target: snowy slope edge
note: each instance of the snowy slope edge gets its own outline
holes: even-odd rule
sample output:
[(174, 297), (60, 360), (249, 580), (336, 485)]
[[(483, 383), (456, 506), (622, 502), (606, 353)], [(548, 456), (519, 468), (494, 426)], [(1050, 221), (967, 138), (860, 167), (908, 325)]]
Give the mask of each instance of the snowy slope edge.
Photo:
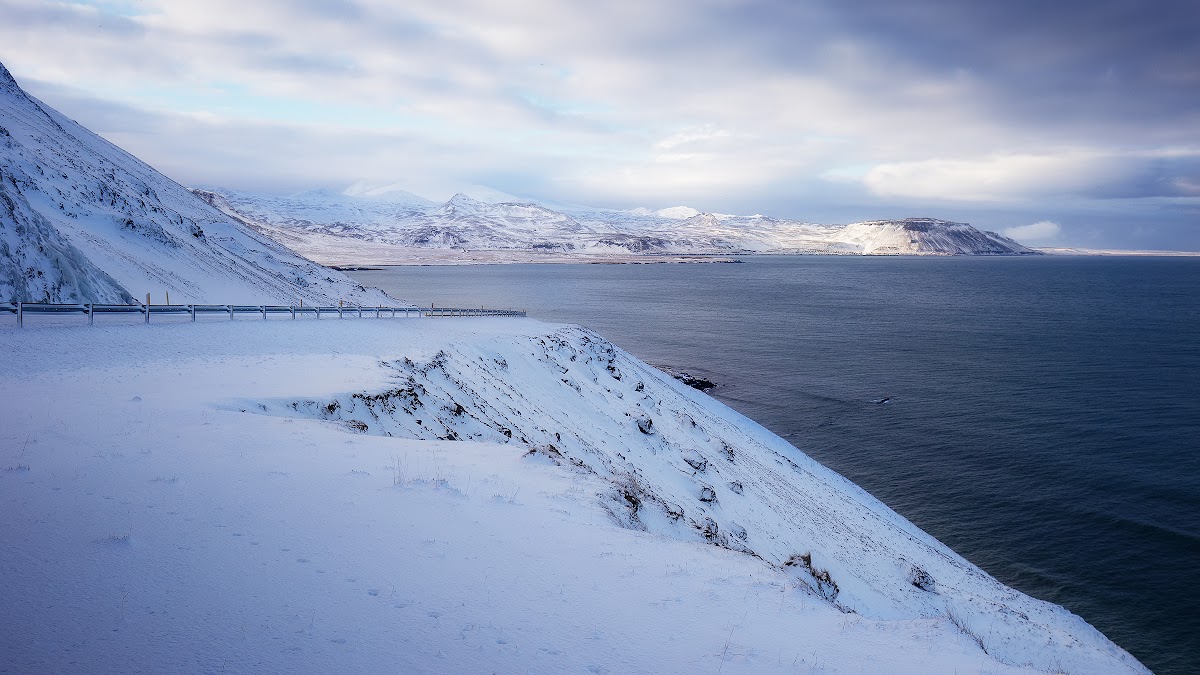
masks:
[(234, 402), (232, 406), (273, 415), (333, 420), (357, 432), (401, 438), (508, 443), (608, 482), (602, 499), (613, 519), (624, 526), (744, 552), (791, 574), (796, 583), (839, 609), (882, 621), (947, 617), (992, 657), (1004, 663), (1052, 672), (1147, 672), (1138, 662), (1081, 619), (1059, 606), (1035, 599), (1004, 586), (850, 482), (801, 453), (784, 440), (709, 397), (684, 386), (584, 328), (565, 327), (528, 338), (453, 343), (423, 359), (384, 360), (378, 365), (392, 385), (382, 390), (353, 392), (322, 400), (277, 399)]

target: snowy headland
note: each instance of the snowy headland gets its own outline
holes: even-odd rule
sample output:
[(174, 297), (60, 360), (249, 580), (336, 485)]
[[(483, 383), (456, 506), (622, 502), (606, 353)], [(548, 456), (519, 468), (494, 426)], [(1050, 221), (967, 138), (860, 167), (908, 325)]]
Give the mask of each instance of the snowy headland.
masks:
[(201, 321), (197, 324), (0, 326), (5, 407), (0, 425), (1, 663), (20, 672), (990, 672), (1138, 673), (1146, 670), (1079, 617), (1003, 586), (855, 486), (748, 419), (634, 358), (588, 330), (521, 319), (366, 319), (358, 320)]

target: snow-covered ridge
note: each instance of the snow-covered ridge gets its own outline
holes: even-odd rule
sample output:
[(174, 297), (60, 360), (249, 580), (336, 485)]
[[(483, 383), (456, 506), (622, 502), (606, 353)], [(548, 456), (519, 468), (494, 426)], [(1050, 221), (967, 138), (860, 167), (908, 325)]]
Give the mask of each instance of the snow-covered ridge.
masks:
[[(0, 346), (15, 359), (0, 381), (10, 400), (11, 423), (0, 427), (0, 536), (22, 545), (0, 550), (7, 592), (0, 625), (21, 625), (28, 638), (0, 644), (0, 658), (21, 670), (63, 670), (72, 659), (111, 669), (246, 670), (267, 661), (283, 669), (591, 672), (998, 672), (1143, 673), (1142, 666), (1069, 611), (1008, 589), (850, 483), (758, 425), (579, 327), (507, 319), (443, 321), (247, 322), (127, 327), (0, 329)], [(45, 649), (66, 633), (77, 641), (71, 651)], [(187, 373), (187, 388), (161, 377), (164, 371)]]
[(874, 619), (898, 620), (954, 616), (988, 653), (1006, 663), (1050, 670), (1071, 660), (1071, 672), (1137, 672), (1137, 663), (1074, 614), (1007, 588), (862, 490), (748, 419), (636, 359), (587, 329), (568, 326), (525, 340), (449, 345), (424, 359), (403, 358), (379, 363), (391, 384), (383, 390), (352, 392), (328, 399), (253, 401), (270, 414), (338, 420), (361, 432), (406, 438), (515, 443), (555, 462), (600, 477), (611, 486), (603, 499), (614, 520), (625, 526), (698, 542), (705, 542), (757, 557), (791, 574), (816, 596), (843, 610)]
[[(396, 303), (378, 290), (367, 290), (340, 273), (317, 265), (205, 203), (165, 176), (42, 103), (27, 95), (0, 63), (0, 301), (28, 301), (128, 303), (150, 292), (153, 302), (162, 303), (169, 292), (173, 302), (220, 302), (290, 304), (300, 301), (327, 304), (341, 300), (370, 305)], [(320, 194), (309, 198), (326, 201), (330, 195)]]
[(844, 225), (824, 225), (757, 215), (747, 216), (704, 213), (683, 205), (654, 211), (641, 208), (627, 211), (509, 201), (484, 201), (459, 193), (443, 204), (421, 205), (411, 201), (395, 204), (368, 200), (346, 194), (324, 195), (308, 192), (282, 197), (216, 189), (196, 191), (232, 217), (240, 218), (305, 255), (328, 264), (369, 264), (403, 259), (405, 251), (431, 251), (539, 253), (561, 257), (597, 258), (646, 255), (724, 255), (744, 253), (883, 255), (1012, 255), (1037, 254), (1012, 239), (965, 224), (927, 218), (874, 221)]

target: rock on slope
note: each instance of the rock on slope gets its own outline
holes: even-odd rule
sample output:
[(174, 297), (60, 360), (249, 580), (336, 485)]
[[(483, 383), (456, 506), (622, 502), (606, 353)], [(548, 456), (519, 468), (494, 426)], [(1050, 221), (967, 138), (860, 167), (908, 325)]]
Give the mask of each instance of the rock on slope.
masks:
[(222, 214), (149, 166), (26, 94), (0, 63), (0, 301), (100, 302), (127, 303), (149, 292), (160, 303), (166, 290), (176, 302), (294, 303), (301, 299), (327, 304), (342, 299), (363, 304), (395, 303), (378, 291), (368, 291), (340, 273), (319, 266)]
[(1137, 661), (1069, 611), (1006, 587), (854, 485), (748, 419), (636, 359), (584, 328), (567, 327), (525, 337), (502, 337), (448, 345), (435, 353), (379, 362), (391, 385), (382, 390), (350, 392), (328, 399), (258, 399), (230, 403), (231, 409), (333, 420), (356, 432), (413, 439), (513, 443), (551, 460), (606, 481), (610, 487), (603, 498), (614, 520), (628, 527), (723, 547), (757, 557), (793, 575), (795, 582), (840, 609), (874, 619), (897, 620), (946, 617), (990, 656), (1012, 665), (1030, 665), (1043, 671), (1100, 673), (1145, 672)]
[[(398, 204), (315, 190), (281, 198), (228, 190), (196, 191), (231, 217), (240, 217), (261, 231), (316, 259), (370, 265), (380, 250), (398, 249), (536, 252), (597, 257), (616, 255), (662, 254), (803, 253), (883, 255), (1020, 255), (1037, 253), (1011, 239), (964, 224), (925, 218), (866, 222), (847, 225), (823, 225), (769, 217), (702, 213), (688, 207), (674, 207), (653, 212), (643, 209), (620, 211), (573, 206), (510, 202), (488, 203), (459, 194), (444, 204), (424, 204), (411, 200)], [(347, 241), (359, 244), (358, 257), (347, 261), (348, 252)]]

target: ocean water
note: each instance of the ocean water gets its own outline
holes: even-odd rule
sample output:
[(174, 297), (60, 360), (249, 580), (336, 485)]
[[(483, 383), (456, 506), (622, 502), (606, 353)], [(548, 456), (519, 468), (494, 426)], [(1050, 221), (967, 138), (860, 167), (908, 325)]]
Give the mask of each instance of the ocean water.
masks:
[(861, 486), (1004, 583), (1075, 611), (1158, 673), (1200, 673), (1200, 258), (941, 258), (747, 257), (742, 264), (573, 265), (503, 265), (460, 267), (398, 267), (352, 273), (358, 280), (420, 304), (527, 308), (537, 319), (585, 324), (650, 363), (672, 366), (719, 383), (713, 394)]

